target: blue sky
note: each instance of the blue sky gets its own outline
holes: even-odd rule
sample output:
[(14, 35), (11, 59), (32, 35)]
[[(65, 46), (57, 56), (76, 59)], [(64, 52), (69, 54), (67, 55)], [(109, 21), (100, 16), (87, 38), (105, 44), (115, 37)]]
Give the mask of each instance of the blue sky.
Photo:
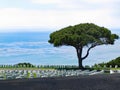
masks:
[(0, 32), (8, 32), (17, 31), (38, 31), (49, 30), (53, 31), (70, 25), (74, 25), (76, 24), (89, 22), (90, 23), (94, 23), (100, 26), (103, 26), (111, 29), (120, 28), (120, 24), (119, 26), (120, 20), (120, 9), (119, 4), (120, 6), (120, 0), (0, 0)]

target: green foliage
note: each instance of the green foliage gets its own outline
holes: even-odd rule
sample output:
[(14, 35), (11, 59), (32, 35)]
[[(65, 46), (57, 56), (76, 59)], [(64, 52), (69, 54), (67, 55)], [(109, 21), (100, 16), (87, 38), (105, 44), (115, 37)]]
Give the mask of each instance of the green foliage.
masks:
[(90, 68), (90, 66), (86, 65), (85, 68)]
[(55, 69), (59, 70), (66, 69), (66, 70), (73, 69), (78, 69), (78, 66), (74, 65), (43, 65), (45, 66), (42, 65), (40, 66), (39, 67), (39, 68), (44, 69)]
[(25, 78), (30, 78), (30, 73), (27, 73), (27, 77)]
[[(0, 68), (3, 69), (14, 69), (15, 68), (20, 69), (18, 68), (22, 69), (26, 69), (24, 68), (29, 69), (29, 68), (32, 69), (59, 69), (57, 70), (66, 69), (66, 70), (73, 69), (78, 69), (78, 66), (74, 65), (40, 65), (36, 66), (34, 65), (33, 67), (33, 65), (29, 63), (27, 66), (27, 67), (28, 68), (24, 67), (24, 63), (19, 63), (15, 65), (0, 65)], [(29, 64), (30, 67), (28, 67)], [(6, 66), (7, 66), (7, 67), (6, 68)], [(32, 66), (32, 67), (31, 68), (31, 66)]]
[(67, 45), (77, 47), (78, 45), (87, 46), (91, 44), (95, 44), (99, 45), (106, 44), (114, 44), (114, 40), (119, 38), (118, 37), (116, 34), (112, 34), (111, 31), (110, 32), (107, 28), (101, 27), (100, 27), (92, 23), (81, 23), (83, 24), (79, 24), (74, 26), (69, 26), (58, 31), (56, 31), (50, 34), (50, 38), (49, 43), (53, 44), (56, 47), (64, 45)]
[(31, 67), (35, 67), (35, 66), (29, 63), (19, 63), (14, 66), (16, 67), (25, 67), (23, 68), (28, 67), (28, 68)]
[(120, 66), (120, 57), (117, 58), (112, 60), (106, 63), (103, 63), (95, 64), (94, 67), (98, 67), (98, 66), (102, 67), (106, 66), (107, 67), (111, 67), (109, 66), (115, 67), (117, 65), (119, 68)]
[(37, 74), (35, 73), (33, 73), (33, 77), (36, 78), (37, 76)]
[(110, 61), (107, 63), (105, 64), (108, 66), (112, 65), (112, 67), (115, 67), (116, 64), (119, 68), (120, 66), (120, 57), (119, 57), (115, 59)]

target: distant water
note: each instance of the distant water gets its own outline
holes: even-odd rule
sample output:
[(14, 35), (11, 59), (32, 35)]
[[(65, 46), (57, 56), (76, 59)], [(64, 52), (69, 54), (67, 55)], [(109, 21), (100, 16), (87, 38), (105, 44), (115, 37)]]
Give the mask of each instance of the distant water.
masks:
[[(22, 62), (29, 62), (33, 64), (40, 65), (78, 65), (77, 57), (76, 52), (74, 48), (69, 46), (64, 46), (57, 48), (52, 45), (48, 43), (49, 37), (50, 32), (21, 32), (19, 33), (0, 33), (0, 64), (14, 64)], [(120, 56), (120, 40), (117, 40), (115, 44), (115, 45), (106, 45), (95, 47), (95, 48), (91, 50), (89, 57), (85, 60), (83, 61), (84, 65), (92, 65), (96, 63), (105, 62), (115, 58), (119, 56)], [(117, 34), (120, 35), (120, 31), (118, 30), (113, 30), (112, 32)]]

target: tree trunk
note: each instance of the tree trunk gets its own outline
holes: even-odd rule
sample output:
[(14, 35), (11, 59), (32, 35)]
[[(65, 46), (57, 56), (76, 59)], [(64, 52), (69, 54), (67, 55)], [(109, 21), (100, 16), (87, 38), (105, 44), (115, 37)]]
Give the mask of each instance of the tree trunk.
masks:
[(79, 69), (83, 69), (84, 68), (82, 64), (83, 59), (82, 58), (82, 47), (78, 47), (80, 48), (76, 48), (78, 60)]
[(82, 58), (82, 53), (83, 47), (81, 46), (75, 47), (77, 52), (78, 61), (79, 67), (79, 69), (84, 69), (83, 64), (82, 66), (82, 61), (88, 57), (89, 53), (90, 50), (96, 46), (98, 45), (91, 45), (91, 47), (89, 47), (85, 56), (83, 57)]
[(96, 46), (97, 45), (92, 45), (92, 46), (88, 48), (86, 55), (83, 57), (82, 58), (82, 53), (83, 47), (82, 46), (76, 47), (75, 46), (77, 53), (78, 60), (79, 68), (80, 69), (84, 69), (83, 64), (82, 66), (82, 61), (88, 57), (89, 53), (90, 50)]
[(83, 65), (82, 64), (82, 60), (83, 62), (82, 58), (78, 58), (78, 61), (79, 69), (84, 69)]

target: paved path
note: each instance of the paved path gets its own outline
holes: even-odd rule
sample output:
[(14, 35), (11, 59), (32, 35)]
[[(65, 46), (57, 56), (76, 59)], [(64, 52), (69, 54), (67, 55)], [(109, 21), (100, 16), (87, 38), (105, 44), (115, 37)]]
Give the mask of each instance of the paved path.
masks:
[(87, 76), (71, 77), (65, 77), (59, 78), (61, 77), (55, 78), (47, 78), (31, 79), (24, 79), (14, 80), (10, 80), (0, 81), (0, 90), (120, 90), (120, 74), (114, 74), (112, 75), (95, 75)]

